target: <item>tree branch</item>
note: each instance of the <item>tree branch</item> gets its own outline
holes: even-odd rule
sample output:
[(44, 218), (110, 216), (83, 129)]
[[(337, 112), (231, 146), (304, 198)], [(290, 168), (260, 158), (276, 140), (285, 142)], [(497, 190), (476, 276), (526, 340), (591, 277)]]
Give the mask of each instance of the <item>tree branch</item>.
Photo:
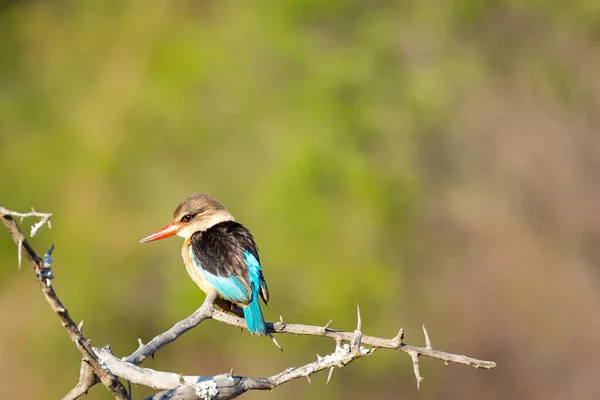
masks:
[(212, 317), (215, 311), (213, 304), (217, 294), (213, 292), (206, 297), (201, 307), (186, 319), (178, 322), (171, 328), (165, 332), (153, 338), (150, 342), (145, 345), (141, 343), (138, 349), (132, 354), (124, 360), (136, 365), (141, 363), (144, 359), (155, 354), (161, 348), (175, 340), (180, 336), (205, 320)]
[[(211, 305), (208, 296), (202, 306), (190, 316), (174, 325), (171, 329), (155, 337), (147, 345), (142, 345), (131, 355), (124, 360), (134, 364), (138, 364), (151, 355), (189, 330), (207, 319), (212, 319), (233, 326), (246, 329), (244, 319), (216, 310)], [(404, 335), (403, 329), (393, 338), (387, 339), (364, 335), (360, 343), (377, 348), (383, 348), (401, 351), (410, 354), (435, 358), (447, 362), (458, 363), (472, 366), (476, 368), (492, 369), (496, 366), (495, 362), (480, 360), (462, 355), (449, 353), (437, 350), (432, 347), (427, 332), (423, 326), (426, 337), (426, 347), (418, 347), (403, 343)], [(267, 333), (318, 336), (328, 337), (338, 342), (351, 342), (355, 332), (340, 331), (330, 328), (331, 320), (325, 326), (316, 326), (297, 324), (286, 324), (282, 318), (279, 322), (267, 323)]]
[(56, 313), (71, 339), (81, 353), (83, 360), (88, 363), (105, 387), (112, 392), (116, 399), (124, 400), (129, 399), (129, 395), (117, 377), (103, 368), (97, 356), (88, 341), (83, 335), (69, 315), (67, 310), (63, 305), (59, 299), (51, 284), (52, 274), (51, 265), (52, 261), (51, 256), (52, 246), (43, 261), (29, 244), (17, 225), (12, 215), (26, 217), (27, 215), (10, 211), (0, 207), (0, 217), (11, 235), (15, 243), (25, 251), (25, 256), (32, 266), (36, 274), (38, 282), (47, 301), (54, 312)]
[[(187, 399), (197, 399), (203, 397), (199, 394), (203, 391), (207, 393), (214, 392), (208, 397), (212, 400), (227, 399), (236, 397), (249, 390), (270, 390), (289, 381), (302, 377), (306, 377), (323, 370), (336, 367), (341, 368), (358, 358), (372, 354), (373, 350), (362, 347), (360, 353), (352, 353), (347, 343), (331, 354), (300, 367), (289, 368), (278, 374), (264, 378), (253, 378), (230, 374), (222, 374), (214, 376), (184, 376), (174, 373), (157, 371), (152, 369), (139, 367), (119, 359), (103, 349), (98, 349), (100, 357), (112, 371), (133, 383), (139, 384), (157, 389), (169, 389), (150, 397), (154, 399), (172, 399), (175, 394)], [(195, 389), (191, 394), (186, 393), (188, 387)]]
[(351, 344), (345, 344), (337, 343), (335, 351), (324, 357), (317, 356), (317, 360), (300, 367), (289, 368), (278, 374), (264, 378), (254, 378), (239, 376), (232, 373), (213, 376), (184, 376), (168, 372), (163, 372), (137, 366), (115, 357), (107, 348), (95, 349), (101, 359), (113, 373), (134, 383), (143, 385), (157, 389), (170, 389), (152, 396), (148, 399), (161, 400), (173, 399), (188, 400), (202, 399), (219, 400), (235, 398), (249, 390), (269, 390), (295, 379), (306, 377), (310, 380), (311, 375), (326, 369), (343, 368), (355, 359), (367, 356), (375, 352), (374, 348), (368, 349), (360, 345), (362, 335), (360, 319), (360, 314), (358, 314), (359, 320), (357, 328), (354, 332)]
[(212, 319), (229, 325), (247, 329), (244, 319), (215, 309), (216, 294), (212, 293), (207, 296), (202, 306), (187, 318), (178, 322), (167, 331), (155, 337), (145, 345), (139, 339), (139, 347), (129, 356), (123, 359), (116, 358), (108, 348), (92, 348), (79, 327), (75, 325), (49, 283), (52, 276), (50, 250), (43, 261), (27, 242), (10, 215), (28, 215), (15, 213), (0, 207), (0, 215), (16, 243), (24, 248), (27, 257), (34, 269), (46, 298), (82, 354), (79, 384), (62, 399), (73, 400), (86, 393), (88, 389), (100, 381), (110, 390), (117, 399), (128, 399), (129, 395), (117, 377), (138, 384), (165, 391), (156, 394), (149, 399), (210, 400), (232, 399), (249, 390), (268, 390), (300, 377), (309, 377), (313, 374), (329, 368), (328, 383), (334, 369), (344, 367), (354, 360), (370, 355), (378, 348), (394, 350), (407, 353), (411, 358), (418, 389), (422, 380), (419, 368), (419, 356), (435, 358), (446, 362), (458, 363), (484, 369), (492, 369), (497, 365), (493, 362), (480, 360), (467, 356), (440, 351), (433, 348), (427, 331), (423, 325), (425, 348), (404, 344), (404, 330), (400, 329), (399, 333), (391, 339), (363, 335), (360, 311), (357, 306), (357, 327), (353, 332), (330, 329), (331, 321), (323, 326), (287, 324), (281, 319), (274, 323), (267, 323), (267, 332), (276, 343), (273, 334), (289, 334), (327, 337), (335, 341), (335, 352), (300, 367), (289, 368), (279, 374), (262, 378), (253, 378), (229, 374), (210, 376), (184, 376), (174, 373), (158, 371), (137, 366), (145, 359), (207, 319)]

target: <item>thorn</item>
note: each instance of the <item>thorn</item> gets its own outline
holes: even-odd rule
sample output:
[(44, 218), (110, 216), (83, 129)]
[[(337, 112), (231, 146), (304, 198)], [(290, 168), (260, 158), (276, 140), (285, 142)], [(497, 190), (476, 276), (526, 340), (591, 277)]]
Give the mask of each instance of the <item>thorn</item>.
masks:
[(155, 356), (153, 352), (151, 355), (153, 361), (155, 361)]
[(322, 361), (323, 357), (321, 357), (317, 352), (316, 354), (317, 358), (317, 361), (320, 361), (318, 362)]
[(357, 326), (350, 344), (350, 348), (351, 354), (355, 355), (359, 354), (360, 350), (360, 346), (362, 339), (362, 323), (359, 305), (357, 304)]
[(80, 332), (82, 332), (82, 331), (84, 324), (84, 320), (81, 320), (77, 327)]
[(342, 346), (343, 340), (341, 338), (337, 338), (335, 339), (336, 345), (336, 351), (340, 349)]
[[(351, 354), (356, 355), (360, 353), (360, 347), (362, 339), (362, 330), (358, 329), (354, 331), (354, 334), (352, 340), (350, 344), (350, 348)], [(360, 326), (360, 321), (359, 324)]]
[(53, 228), (52, 227), (50, 219), (49, 221), (48, 219), (47, 224), (49, 229)]
[(360, 352), (360, 348), (362, 337), (362, 332), (357, 330), (355, 333), (351, 343), (350, 342), (350, 347), (352, 354), (356, 355)]
[(332, 324), (332, 320), (330, 320), (324, 325), (323, 330), (323, 331), (327, 331), (331, 325)]
[(138, 338), (138, 341), (139, 347), (143, 347), (144, 345), (144, 344), (141, 338)]
[(276, 346), (277, 346), (282, 353), (283, 353), (283, 349), (282, 348), (277, 341), (274, 336), (270, 333), (268, 333), (268, 335)]
[(128, 393), (130, 397), (132, 392), (131, 382), (129, 381), (127, 381), (128, 385)]
[(18, 242), (18, 269), (20, 270), (22, 263), (22, 248), (23, 242), (24, 241), (20, 240)]
[(423, 323), (422, 328), (424, 333), (426, 345), (426, 348), (431, 349), (432, 347), (430, 339), (427, 331), (424, 324)]
[(330, 381), (334, 370), (334, 367), (331, 367), (329, 371), (329, 372), (327, 379), (326, 384), (327, 386)]
[(306, 377), (310, 386), (311, 383), (311, 380), (310, 375), (306, 375)]
[(181, 385), (185, 384), (185, 380), (182, 374), (179, 374), (179, 381)]
[(282, 316), (280, 314), (279, 318), (279, 321), (274, 323), (273, 324), (273, 328), (278, 332), (282, 332), (285, 328), (285, 324)]
[(398, 347), (399, 346), (403, 344), (404, 336), (404, 329), (402, 328), (401, 327), (398, 333), (393, 339), (393, 341), (398, 343)]
[(229, 373), (230, 377), (233, 376), (234, 372), (234, 370), (235, 369), (231, 368)]

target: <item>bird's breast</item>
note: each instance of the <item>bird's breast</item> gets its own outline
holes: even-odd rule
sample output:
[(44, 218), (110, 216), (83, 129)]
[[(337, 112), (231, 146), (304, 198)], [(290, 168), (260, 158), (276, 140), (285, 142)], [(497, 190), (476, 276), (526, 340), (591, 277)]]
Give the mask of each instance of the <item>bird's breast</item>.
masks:
[(201, 267), (196, 265), (192, 258), (190, 254), (190, 244), (189, 240), (186, 240), (182, 248), (182, 255), (185, 266), (188, 273), (192, 280), (199, 286), (201, 290), (208, 294), (216, 289), (209, 283), (203, 275), (200, 270)]

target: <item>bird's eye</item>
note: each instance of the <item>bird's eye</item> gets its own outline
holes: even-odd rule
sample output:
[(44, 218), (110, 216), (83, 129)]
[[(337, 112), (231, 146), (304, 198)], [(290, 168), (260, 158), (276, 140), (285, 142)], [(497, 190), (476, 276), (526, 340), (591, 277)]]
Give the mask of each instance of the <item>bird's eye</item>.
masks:
[(185, 215), (181, 218), (181, 222), (187, 223), (190, 222), (193, 217), (193, 215), (191, 214), (187, 214)]

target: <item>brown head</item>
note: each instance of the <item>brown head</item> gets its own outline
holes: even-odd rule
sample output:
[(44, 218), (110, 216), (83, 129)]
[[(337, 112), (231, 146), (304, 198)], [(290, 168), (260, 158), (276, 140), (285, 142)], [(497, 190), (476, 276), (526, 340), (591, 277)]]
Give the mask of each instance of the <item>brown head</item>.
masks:
[(206, 194), (201, 193), (199, 194), (193, 194), (185, 198), (176, 208), (174, 212), (174, 221), (148, 236), (140, 240), (141, 243), (167, 238), (176, 234), (184, 238), (188, 238), (194, 233), (200, 231), (204, 231), (221, 222), (234, 220), (233, 217), (220, 202)]

